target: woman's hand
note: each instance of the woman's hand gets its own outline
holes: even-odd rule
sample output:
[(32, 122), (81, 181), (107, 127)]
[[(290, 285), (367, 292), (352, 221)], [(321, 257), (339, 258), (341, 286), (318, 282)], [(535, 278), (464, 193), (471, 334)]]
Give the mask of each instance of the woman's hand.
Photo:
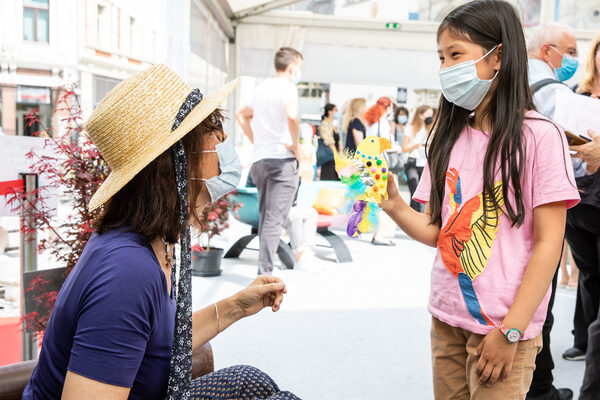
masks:
[(480, 383), (490, 387), (500, 378), (504, 380), (510, 376), (513, 362), (517, 347), (517, 343), (509, 343), (499, 329), (495, 329), (486, 335), (477, 349), (477, 353), (480, 357), (476, 367), (476, 372), (480, 377)]
[(247, 317), (255, 314), (266, 307), (271, 307), (274, 313), (279, 310), (283, 299), (283, 295), (287, 293), (285, 284), (277, 277), (261, 275), (254, 280), (249, 286), (233, 296), (234, 304), (238, 307), (241, 312), (243, 317)]

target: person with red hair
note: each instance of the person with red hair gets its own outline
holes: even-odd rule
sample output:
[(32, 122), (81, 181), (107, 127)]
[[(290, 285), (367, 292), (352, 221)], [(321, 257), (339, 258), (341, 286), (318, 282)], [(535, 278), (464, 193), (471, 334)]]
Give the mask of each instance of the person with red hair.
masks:
[(366, 136), (371, 136), (371, 135), (390, 139), (390, 134), (391, 130), (390, 125), (386, 118), (386, 117), (392, 113), (393, 109), (391, 100), (386, 97), (380, 97), (375, 104), (368, 109), (365, 113), (364, 118), (367, 123), (367, 129)]

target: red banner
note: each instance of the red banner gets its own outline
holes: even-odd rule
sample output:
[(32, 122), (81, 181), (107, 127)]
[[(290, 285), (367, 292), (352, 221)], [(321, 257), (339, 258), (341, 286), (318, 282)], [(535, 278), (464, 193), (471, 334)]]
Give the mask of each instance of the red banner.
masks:
[(18, 179), (20, 180), (6, 181), (0, 182), (0, 196), (6, 195), (10, 193), (12, 193), (16, 191), (23, 191), (24, 189), (24, 180), (22, 179)]

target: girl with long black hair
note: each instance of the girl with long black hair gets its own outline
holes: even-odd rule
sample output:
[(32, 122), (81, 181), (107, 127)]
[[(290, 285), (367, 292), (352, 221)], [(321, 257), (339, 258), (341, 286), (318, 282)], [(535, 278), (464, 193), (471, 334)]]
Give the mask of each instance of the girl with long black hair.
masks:
[(381, 205), (403, 230), (415, 239), (438, 249), (433, 266), (429, 310), (432, 315), (431, 341), (435, 399), (524, 399), (528, 390), (535, 365), (535, 358), (542, 345), (541, 334), (550, 295), (550, 284), (558, 263), (565, 227), (566, 210), (579, 201), (563, 131), (535, 110), (527, 77), (527, 52), (521, 23), (514, 7), (505, 1), (483, 0), (465, 4), (450, 12), (438, 28), (437, 41), (441, 65), (439, 74), (443, 93), (438, 114), (428, 138), (427, 164), (414, 198), (427, 205), (425, 214), (417, 213), (400, 196), (394, 184), (388, 184), (389, 199)]

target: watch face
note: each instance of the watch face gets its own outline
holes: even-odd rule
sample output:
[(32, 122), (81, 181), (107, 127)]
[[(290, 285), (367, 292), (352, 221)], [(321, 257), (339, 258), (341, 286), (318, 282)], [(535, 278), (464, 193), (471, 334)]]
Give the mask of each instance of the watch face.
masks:
[(520, 332), (518, 330), (514, 329), (510, 329), (507, 333), (506, 336), (509, 342), (514, 343), (518, 342), (520, 340), (521, 336)]

